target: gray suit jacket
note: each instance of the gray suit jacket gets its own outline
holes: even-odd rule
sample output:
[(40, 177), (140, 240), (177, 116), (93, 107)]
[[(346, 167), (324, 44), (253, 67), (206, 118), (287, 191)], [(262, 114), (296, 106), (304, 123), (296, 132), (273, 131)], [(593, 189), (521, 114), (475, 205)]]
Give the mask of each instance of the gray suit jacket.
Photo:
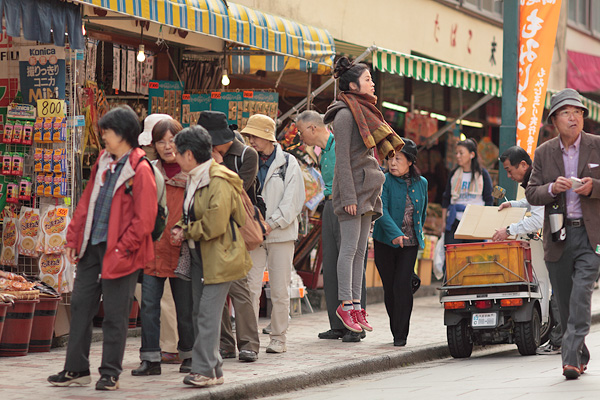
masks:
[[(551, 195), (548, 190), (549, 185), (560, 176), (565, 176), (565, 170), (558, 136), (541, 145), (535, 152), (532, 174), (525, 192), (528, 202), (533, 205), (545, 205), (545, 211), (543, 237), (545, 260), (552, 262), (558, 261), (564, 249), (564, 242), (552, 242), (549, 219), (550, 206), (559, 198)], [(590, 196), (580, 196), (582, 212), (586, 231), (591, 245), (594, 251), (600, 242), (600, 136), (589, 134), (582, 131), (577, 172), (578, 178), (589, 177), (593, 178), (593, 188)]]

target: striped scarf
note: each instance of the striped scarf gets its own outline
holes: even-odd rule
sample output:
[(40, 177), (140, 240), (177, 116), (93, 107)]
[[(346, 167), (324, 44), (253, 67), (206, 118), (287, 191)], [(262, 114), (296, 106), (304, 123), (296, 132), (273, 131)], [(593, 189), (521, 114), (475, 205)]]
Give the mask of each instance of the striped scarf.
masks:
[(350, 110), (359, 129), (359, 131), (367, 148), (377, 147), (377, 149), (380, 160), (387, 158), (385, 157), (393, 158), (396, 151), (400, 151), (404, 145), (403, 141), (387, 123), (384, 119), (382, 113), (376, 108), (377, 97), (373, 95), (347, 91), (339, 94), (338, 99), (346, 104)]
[[(458, 167), (454, 173), (451, 178), (451, 196), (452, 200), (456, 200), (460, 197), (464, 171), (463, 171), (462, 167)], [(468, 193), (475, 195), (481, 195), (483, 192), (483, 177), (480, 173), (475, 175), (475, 180), (472, 179), (469, 185)]]

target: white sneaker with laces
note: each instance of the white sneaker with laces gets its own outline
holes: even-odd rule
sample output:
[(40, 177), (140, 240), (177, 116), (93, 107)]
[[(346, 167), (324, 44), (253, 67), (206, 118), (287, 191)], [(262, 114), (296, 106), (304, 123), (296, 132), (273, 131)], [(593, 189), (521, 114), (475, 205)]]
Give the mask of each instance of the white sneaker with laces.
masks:
[(283, 353), (287, 351), (287, 348), (285, 343), (279, 340), (275, 339), (271, 339), (269, 344), (266, 349), (267, 354), (268, 353)]

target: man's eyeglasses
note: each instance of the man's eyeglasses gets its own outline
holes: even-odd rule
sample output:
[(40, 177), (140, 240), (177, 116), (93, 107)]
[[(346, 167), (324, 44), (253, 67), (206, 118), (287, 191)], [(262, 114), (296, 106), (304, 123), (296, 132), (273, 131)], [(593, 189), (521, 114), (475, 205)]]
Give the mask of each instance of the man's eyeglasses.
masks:
[(579, 109), (567, 110), (563, 110), (559, 112), (557, 112), (557, 115), (562, 118), (568, 118), (572, 116), (577, 117), (583, 116), (584, 112), (584, 110), (577, 108)]
[(302, 132), (299, 128), (298, 131), (298, 133), (301, 137), (308, 129), (312, 129), (311, 130), (315, 128), (315, 127), (316, 126), (313, 125), (309, 126), (305, 129)]

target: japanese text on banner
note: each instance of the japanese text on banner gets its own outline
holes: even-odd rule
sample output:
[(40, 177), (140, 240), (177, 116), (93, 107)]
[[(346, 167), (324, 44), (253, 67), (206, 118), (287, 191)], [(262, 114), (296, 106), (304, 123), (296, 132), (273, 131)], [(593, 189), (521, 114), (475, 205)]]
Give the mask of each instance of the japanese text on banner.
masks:
[(526, 150), (532, 158), (537, 144), (539, 129), (542, 118), (549, 73), (551, 65), (557, 28), (561, 7), (561, 0), (520, 0), (519, 76), (519, 82), (517, 98), (517, 144)]

